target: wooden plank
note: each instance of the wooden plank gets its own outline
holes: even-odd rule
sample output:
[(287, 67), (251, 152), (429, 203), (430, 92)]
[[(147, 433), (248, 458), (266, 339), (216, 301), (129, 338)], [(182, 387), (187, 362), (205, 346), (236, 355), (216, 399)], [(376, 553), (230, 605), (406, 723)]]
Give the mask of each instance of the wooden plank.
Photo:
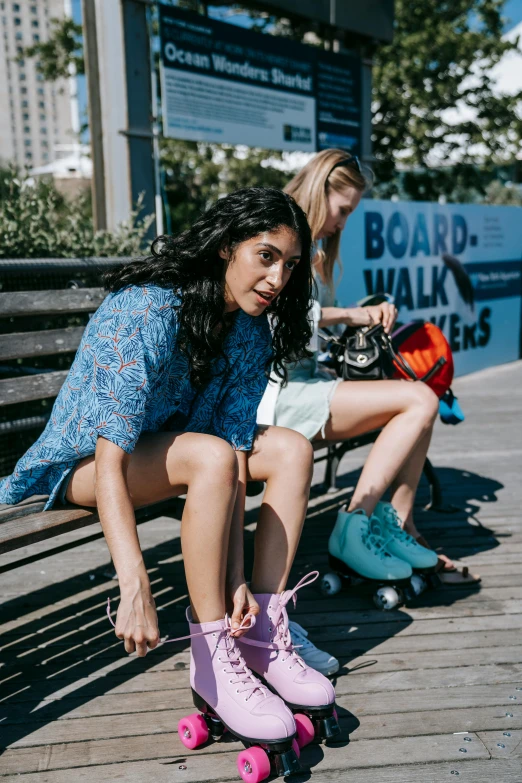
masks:
[[(447, 619), (433, 620), (419, 620), (412, 624), (406, 619), (402, 625), (396, 622), (387, 622), (385, 615), (373, 623), (352, 623), (343, 628), (315, 628), (311, 633), (314, 642), (323, 646), (330, 640), (335, 641), (341, 639), (348, 640), (352, 645), (362, 640), (402, 637), (404, 638), (435, 635), (448, 636), (448, 646), (452, 647), (453, 634), (465, 634), (469, 632), (518, 630), (522, 628), (522, 614), (516, 615), (498, 615), (463, 617), (456, 623), (448, 623)], [(92, 587), (77, 591), (74, 596), (58, 600), (52, 604), (39, 600), (36, 610), (32, 610), (30, 601), (24, 606), (24, 610), (18, 609), (20, 616), (8, 619), (4, 608), (4, 621), (0, 626), (0, 632), (6, 633), (18, 630), (22, 633), (27, 633), (27, 629), (34, 631), (47, 630), (56, 625), (52, 618), (59, 615), (61, 629), (78, 631), (89, 622), (104, 622), (104, 605), (108, 588), (107, 584), (96, 584)], [(169, 619), (162, 620), (162, 632), (175, 636), (179, 627)], [(152, 585), (156, 597), (157, 605), (163, 611), (170, 611), (171, 604), (162, 596), (158, 596), (156, 586)], [(89, 600), (89, 607), (79, 611), (80, 603)], [(295, 620), (304, 622), (304, 618), (295, 615)], [(69, 614), (63, 612), (68, 606), (71, 610)], [(100, 596), (93, 605), (92, 601), (95, 596)], [(180, 595), (179, 589), (175, 594)]]
[(81, 289), (73, 289), (38, 291), (10, 292), (0, 293), (0, 318), (31, 315), (45, 315), (80, 312), (93, 312), (101, 303), (108, 293), (102, 288), (85, 288)]
[[(482, 731), (477, 735), (493, 758), (504, 759), (508, 757), (522, 759), (522, 731)], [(519, 762), (520, 773), (522, 778), (522, 763)]]
[(57, 396), (67, 376), (68, 371), (54, 371), (52, 372), (0, 380), (0, 407), (7, 405), (41, 399), (51, 398)]
[[(395, 652), (387, 654), (370, 649), (364, 655), (357, 655), (357, 650), (352, 654), (342, 644), (328, 644), (328, 651), (335, 656), (352, 671), (360, 667), (368, 667), (367, 671), (374, 673), (404, 671), (451, 670), (464, 662), (457, 657), (454, 650), (425, 651), (420, 657), (417, 651), (406, 653)], [(68, 644), (58, 646), (41, 642), (35, 650), (34, 646), (24, 653), (27, 663), (14, 664), (4, 667), (4, 675), (14, 670), (24, 672), (29, 668), (29, 677), (32, 667), (30, 655), (32, 649), (38, 659), (48, 659), (54, 656), (59, 656), (60, 667), (96, 656), (96, 660), (102, 662), (120, 660), (122, 656), (121, 646), (114, 645), (114, 639), (110, 637), (91, 645), (80, 638), (73, 637)], [(465, 666), (480, 666), (490, 664), (522, 664), (522, 646), (509, 646), (507, 647), (490, 647), (468, 650), (465, 654)], [(179, 668), (178, 659), (173, 659), (169, 646), (162, 646), (154, 655), (158, 662), (154, 667), (154, 671), (170, 671)], [(22, 647), (10, 645), (11, 652), (22, 653)]]
[(75, 351), (79, 346), (85, 327), (68, 327), (63, 329), (50, 329), (46, 331), (19, 333), (13, 333), (5, 335), (0, 335), (0, 361), (33, 357), (37, 356), (54, 355)]
[[(444, 734), (462, 732), (494, 731), (497, 737), (505, 732), (511, 735), (505, 741), (515, 745), (516, 729), (522, 729), (522, 715), (520, 711), (511, 718), (506, 718), (505, 713), (498, 707), (485, 707), (469, 709), (438, 710), (426, 709), (420, 712), (384, 713), (362, 716), (358, 716), (338, 705), (338, 711), (343, 740), (350, 738), (350, 742), (397, 737), (411, 737), (426, 734)], [(173, 709), (167, 710), (142, 712), (138, 721), (135, 714), (116, 714), (91, 718), (77, 718), (73, 720), (44, 722), (33, 722), (30, 715), (24, 723), (2, 725), (2, 744), (7, 748), (37, 747), (68, 743), (82, 743), (101, 739), (106, 740), (119, 737), (135, 737), (153, 734), (167, 734), (177, 731), (177, 723), (187, 712), (187, 706), (177, 707), (174, 702)]]
[[(454, 633), (449, 641), (446, 635), (436, 634), (421, 636), (401, 636), (366, 639), (361, 637), (354, 641), (347, 640), (341, 643), (331, 642), (327, 645), (328, 652), (339, 655), (344, 662), (350, 657), (350, 669), (353, 665), (352, 656), (364, 654), (372, 658), (378, 655), (381, 661), (385, 661), (387, 656), (408, 653), (430, 652), (437, 651), (446, 652), (449, 645), (454, 652), (463, 650), (494, 649), (518, 645), (522, 646), (522, 632), (518, 630), (510, 631)], [(37, 639), (33, 633), (13, 632), (3, 634), (0, 639), (0, 652), (15, 648), (17, 653), (28, 650), (52, 648), (58, 650), (80, 642), (89, 653), (102, 648), (106, 643), (98, 638), (99, 631), (89, 627), (74, 626), (58, 635), (56, 632), (44, 631), (38, 634)], [(430, 668), (422, 656), (422, 668)]]
[[(515, 759), (482, 759), (461, 761), (457, 762), (417, 763), (379, 767), (377, 779), (374, 767), (357, 769), (356, 783), (441, 783), (445, 781), (462, 780), (468, 783), (491, 783), (495, 781), (502, 783), (520, 783), (520, 762)], [(212, 758), (198, 756), (193, 769), (190, 756), (183, 758), (166, 758), (149, 761), (142, 761), (78, 768), (74, 768), (74, 783), (113, 783), (116, 779), (129, 783), (140, 783), (151, 780), (155, 783), (172, 783), (173, 779), (196, 783), (209, 780), (208, 774), (212, 774)], [(71, 783), (71, 772), (66, 769), (4, 777), (5, 783)], [(340, 783), (344, 769), (325, 768), (326, 764), (332, 764), (328, 748), (328, 759), (326, 763), (312, 755), (310, 750), (305, 750), (307, 762), (313, 765), (313, 776), (321, 783)], [(228, 766), (220, 779), (220, 783), (237, 783), (239, 777)], [(460, 777), (455, 777), (450, 773), (458, 770)], [(296, 776), (297, 782), (308, 778)], [(181, 764), (187, 768), (178, 772)]]
[[(175, 732), (164, 734), (70, 743), (62, 743), (50, 746), (7, 749), (2, 756), (2, 771), (4, 775), (81, 767), (125, 761), (165, 758), (165, 750), (187, 765), (182, 781), (222, 781), (236, 772), (235, 762), (237, 753), (242, 747), (240, 743), (225, 741), (207, 746), (188, 754)], [(320, 763), (319, 770), (367, 768), (370, 764), (374, 767), (389, 766), (393, 764), (413, 764), (445, 761), (462, 762), (462, 754), (458, 751), (462, 744), (462, 738), (451, 735), (430, 735), (417, 737), (365, 740), (344, 745), (321, 748), (310, 746), (302, 751), (303, 764)], [(489, 759), (489, 753), (480, 741), (470, 742), (465, 761), (477, 759)], [(203, 767), (205, 756), (209, 763)]]
[[(91, 698), (79, 697), (77, 691), (37, 700), (28, 691), (0, 704), (0, 718), (3, 727), (13, 723), (26, 723), (29, 719), (36, 724), (52, 720), (61, 721), (125, 714), (142, 713), (176, 709), (192, 710), (193, 704), (192, 697), (188, 688), (180, 689), (166, 689), (156, 692), (153, 699), (143, 696), (143, 692), (109, 693), (95, 696)], [(363, 716), (426, 711), (428, 706), (430, 710), (479, 709), (485, 707), (496, 707), (498, 715), (506, 717), (506, 722), (501, 725), (509, 730), (510, 721), (505, 712), (513, 712), (513, 703), (508, 697), (513, 694), (513, 687), (508, 683), (443, 688), (408, 690), (406, 698), (398, 698), (396, 692), (381, 691), (358, 694), (346, 693), (337, 695), (337, 704), (356, 715), (360, 720)]]
[[(354, 697), (358, 694), (379, 693), (387, 692), (396, 694), (402, 691), (441, 689), (489, 684), (506, 686), (506, 704), (510, 704), (508, 695), (518, 695), (514, 687), (522, 685), (522, 667), (519, 663), (507, 666), (490, 664), (450, 669), (434, 669), (373, 673), (371, 668), (355, 670), (349, 677), (343, 676), (336, 679), (336, 693), (340, 698), (346, 695)], [(145, 673), (141, 659), (128, 659), (122, 651), (122, 659), (103, 666), (93, 663), (94, 671), (90, 676), (78, 676), (75, 670), (79, 668), (81, 661), (67, 673), (60, 669), (60, 659), (55, 660), (49, 690), (45, 695), (59, 698), (73, 691), (82, 689), (82, 694), (99, 695), (101, 676), (106, 690), (110, 690), (111, 694), (134, 693), (148, 694), (165, 690), (175, 691), (188, 688), (188, 674), (186, 670), (163, 670), (164, 661), (160, 660)], [(33, 665), (31, 681), (18, 676), (13, 681), (16, 690), (38, 680), (42, 676), (50, 677), (52, 667), (40, 660), (37, 665)], [(7, 672), (2, 672), (0, 680), (5, 679)], [(28, 691), (26, 697), (35, 698)]]

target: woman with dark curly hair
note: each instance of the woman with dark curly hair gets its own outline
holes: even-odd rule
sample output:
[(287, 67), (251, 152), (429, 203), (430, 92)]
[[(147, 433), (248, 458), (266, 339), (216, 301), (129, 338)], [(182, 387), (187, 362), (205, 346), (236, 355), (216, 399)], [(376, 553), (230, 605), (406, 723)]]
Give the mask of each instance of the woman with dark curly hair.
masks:
[[(234, 734), (266, 743), (284, 741), (290, 747), (297, 728), (291, 711), (246, 668), (245, 658), (252, 657), (252, 667), (294, 707), (329, 710), (326, 718), (333, 722), (334, 691), (329, 681), (305, 665), (290, 644), (285, 606), (292, 594), (283, 592), (299, 539), (307, 505), (312, 463), (312, 447), (301, 434), (276, 427), (256, 428), (256, 413), (271, 363), (284, 380), (285, 364), (305, 356), (312, 329), (307, 317), (311, 295), (311, 233), (304, 214), (291, 197), (274, 189), (252, 188), (237, 191), (213, 204), (188, 230), (176, 237), (160, 237), (152, 244), (152, 256), (114, 271), (106, 279), (109, 294), (88, 324), (70, 372), (58, 396), (45, 431), (0, 487), (0, 502), (15, 503), (33, 494), (49, 494), (48, 509), (57, 501), (96, 507), (119, 579), (121, 595), (116, 621), (116, 635), (125, 641), (125, 650), (143, 656), (159, 642), (158, 618), (136, 531), (134, 508), (187, 493), (181, 528), (181, 540), (191, 607), (188, 616), (192, 638), (191, 683), (198, 708), (215, 712)], [(243, 558), (243, 518), (246, 481), (266, 481), (266, 490), (258, 521), (251, 588), (246, 586)], [(252, 630), (257, 615), (254, 642), (244, 641), (246, 630)], [(272, 335), (266, 313), (273, 313)], [(274, 657), (274, 647), (284, 652)]]

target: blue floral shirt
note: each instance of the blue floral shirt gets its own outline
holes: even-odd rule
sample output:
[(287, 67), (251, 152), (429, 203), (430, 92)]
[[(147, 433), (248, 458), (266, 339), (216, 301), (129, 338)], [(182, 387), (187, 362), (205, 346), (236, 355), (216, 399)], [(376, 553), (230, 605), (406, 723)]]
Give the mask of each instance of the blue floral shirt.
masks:
[(132, 452), (141, 433), (164, 429), (212, 434), (224, 439), (236, 450), (251, 450), (256, 428), (256, 411), (266, 386), (265, 366), (272, 353), (271, 334), (266, 316), (252, 317), (239, 310), (224, 345), (225, 356), (215, 360), (211, 379), (205, 388), (196, 392), (190, 383), (188, 363), (177, 347), (177, 309), (181, 299), (171, 290), (154, 285), (131, 286), (109, 294), (88, 323), (72, 366), (54, 404), (49, 422), (37, 441), (18, 462), (12, 474), (0, 483), (0, 502), (14, 504), (32, 495), (49, 494), (45, 509), (52, 506), (64, 479), (81, 459), (93, 454), (99, 435), (111, 441), (128, 453)]

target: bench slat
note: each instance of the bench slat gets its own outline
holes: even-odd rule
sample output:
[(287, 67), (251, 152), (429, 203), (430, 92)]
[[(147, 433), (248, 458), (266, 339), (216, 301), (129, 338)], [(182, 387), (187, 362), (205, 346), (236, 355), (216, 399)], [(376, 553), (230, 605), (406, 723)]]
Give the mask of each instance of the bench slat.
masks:
[(0, 361), (5, 360), (48, 355), (55, 355), (75, 351), (79, 346), (85, 327), (68, 327), (68, 328), (34, 332), (16, 333), (5, 335), (0, 335)]
[[(72, 506), (55, 508), (30, 515), (13, 519), (0, 523), (0, 555), (4, 553), (75, 530), (93, 524), (99, 524), (99, 519), (96, 510)], [(163, 513), (167, 512), (180, 519), (183, 511), (185, 500), (181, 498), (175, 498), (155, 504), (136, 510), (136, 521), (140, 522), (159, 516)]]
[(79, 508), (61, 508), (57, 510), (52, 509), (35, 514), (11, 520), (0, 524), (0, 553), (5, 553), (24, 546), (53, 537), (59, 533), (72, 531), (99, 521), (96, 511), (77, 507)]
[(0, 407), (11, 404), (53, 397), (57, 395), (69, 371), (64, 370), (22, 377), (0, 380)]
[(7, 317), (33, 315), (47, 315), (80, 312), (91, 312), (96, 310), (108, 293), (102, 288), (87, 288), (83, 289), (74, 289), (39, 291), (10, 292), (0, 293), (0, 317)]
[(5, 504), (0, 504), (0, 523), (8, 522), (21, 517), (35, 514), (43, 510), (48, 497), (49, 496), (37, 496), (35, 495), (15, 505)]

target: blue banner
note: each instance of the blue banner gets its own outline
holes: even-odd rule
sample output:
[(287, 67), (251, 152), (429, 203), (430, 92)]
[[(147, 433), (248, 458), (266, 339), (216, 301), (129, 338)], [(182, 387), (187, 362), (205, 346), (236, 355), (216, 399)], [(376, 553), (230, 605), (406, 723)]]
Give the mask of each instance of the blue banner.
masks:
[(351, 216), (343, 235), (341, 250), (343, 269), (338, 288), (338, 298), (341, 304), (348, 305), (371, 293), (386, 292), (394, 296), (401, 323), (420, 318), (431, 321), (444, 331), (453, 351), (457, 375), (520, 358), (522, 285), (522, 208), (515, 207), (383, 201), (364, 199), (359, 209)]

